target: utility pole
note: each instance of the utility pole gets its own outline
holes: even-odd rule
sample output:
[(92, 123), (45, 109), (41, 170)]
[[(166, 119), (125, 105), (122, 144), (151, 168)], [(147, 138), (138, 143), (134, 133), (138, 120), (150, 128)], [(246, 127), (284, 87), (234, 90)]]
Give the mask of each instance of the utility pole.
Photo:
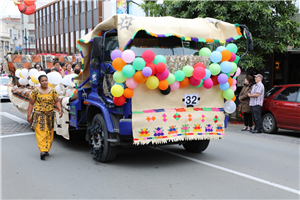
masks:
[(25, 36), (24, 37), (26, 50), (26, 56), (27, 54), (27, 40), (28, 42), (27, 33), (27, 29), (25, 27)]

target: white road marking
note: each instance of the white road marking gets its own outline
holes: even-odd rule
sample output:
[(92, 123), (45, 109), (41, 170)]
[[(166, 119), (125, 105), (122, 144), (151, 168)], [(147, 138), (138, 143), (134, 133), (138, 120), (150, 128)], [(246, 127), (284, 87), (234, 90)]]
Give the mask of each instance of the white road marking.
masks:
[(300, 195), (300, 191), (295, 189), (284, 186), (276, 183), (259, 178), (246, 174), (236, 171), (223, 167), (213, 164), (209, 163), (186, 156), (182, 155), (166, 150), (159, 148), (154, 148), (154, 149), (168, 153), (172, 155), (180, 157), (191, 161), (205, 165), (211, 167), (234, 174), (240, 176), (262, 183), (278, 188), (294, 193)]
[(29, 132), (25, 133), (14, 134), (6, 135), (1, 135), (0, 138), (6, 138), (13, 137), (17, 137), (21, 136), (32, 135), (36, 133), (34, 132)]
[(6, 112), (0, 112), (1, 115), (11, 119), (12, 120), (13, 120), (19, 123), (30, 123), (25, 120), (14, 115), (10, 114)]

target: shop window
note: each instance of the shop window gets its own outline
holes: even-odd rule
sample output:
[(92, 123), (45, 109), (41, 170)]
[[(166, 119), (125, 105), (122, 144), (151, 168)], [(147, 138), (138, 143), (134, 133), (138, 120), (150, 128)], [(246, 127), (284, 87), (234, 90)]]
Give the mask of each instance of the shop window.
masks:
[(87, 11), (90, 11), (91, 9), (91, 1), (87, 1)]
[(80, 5), (80, 12), (83, 13), (84, 13), (84, 8), (85, 10), (84, 6), (84, 3), (86, 3), (82, 0), (81, 0)]
[(95, 10), (98, 6), (98, 0), (93, 0), (93, 7)]

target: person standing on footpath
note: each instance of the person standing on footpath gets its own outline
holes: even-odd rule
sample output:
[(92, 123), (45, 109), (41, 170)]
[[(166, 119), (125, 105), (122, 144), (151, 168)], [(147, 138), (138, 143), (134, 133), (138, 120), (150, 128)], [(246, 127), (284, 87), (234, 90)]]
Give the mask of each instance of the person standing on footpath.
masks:
[(256, 76), (255, 74), (255, 80), (256, 84), (253, 87), (250, 93), (248, 93), (248, 95), (250, 98), (250, 102), (249, 104), (251, 107), (255, 124), (255, 127), (252, 133), (262, 133), (262, 123), (261, 112), (261, 108), (263, 104), (264, 96), (264, 86), (262, 83), (263, 76), (261, 74), (257, 74)]
[(252, 117), (251, 107), (249, 106), (250, 98), (248, 95), (248, 94), (252, 89), (254, 83), (253, 82), (253, 78), (251, 75), (247, 75), (245, 78), (244, 85), (240, 93), (239, 92), (240, 110), (238, 110), (244, 114), (244, 121), (245, 127), (241, 130), (244, 131), (251, 131), (253, 126)]

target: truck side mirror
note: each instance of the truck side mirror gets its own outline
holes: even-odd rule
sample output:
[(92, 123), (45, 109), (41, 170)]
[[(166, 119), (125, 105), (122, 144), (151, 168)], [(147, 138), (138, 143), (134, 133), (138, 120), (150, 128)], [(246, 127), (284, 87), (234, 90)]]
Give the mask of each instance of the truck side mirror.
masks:
[(102, 57), (103, 55), (103, 51), (104, 47), (103, 43), (103, 39), (100, 35), (100, 37), (97, 37), (93, 38), (92, 51), (92, 53), (91, 51), (93, 57)]

